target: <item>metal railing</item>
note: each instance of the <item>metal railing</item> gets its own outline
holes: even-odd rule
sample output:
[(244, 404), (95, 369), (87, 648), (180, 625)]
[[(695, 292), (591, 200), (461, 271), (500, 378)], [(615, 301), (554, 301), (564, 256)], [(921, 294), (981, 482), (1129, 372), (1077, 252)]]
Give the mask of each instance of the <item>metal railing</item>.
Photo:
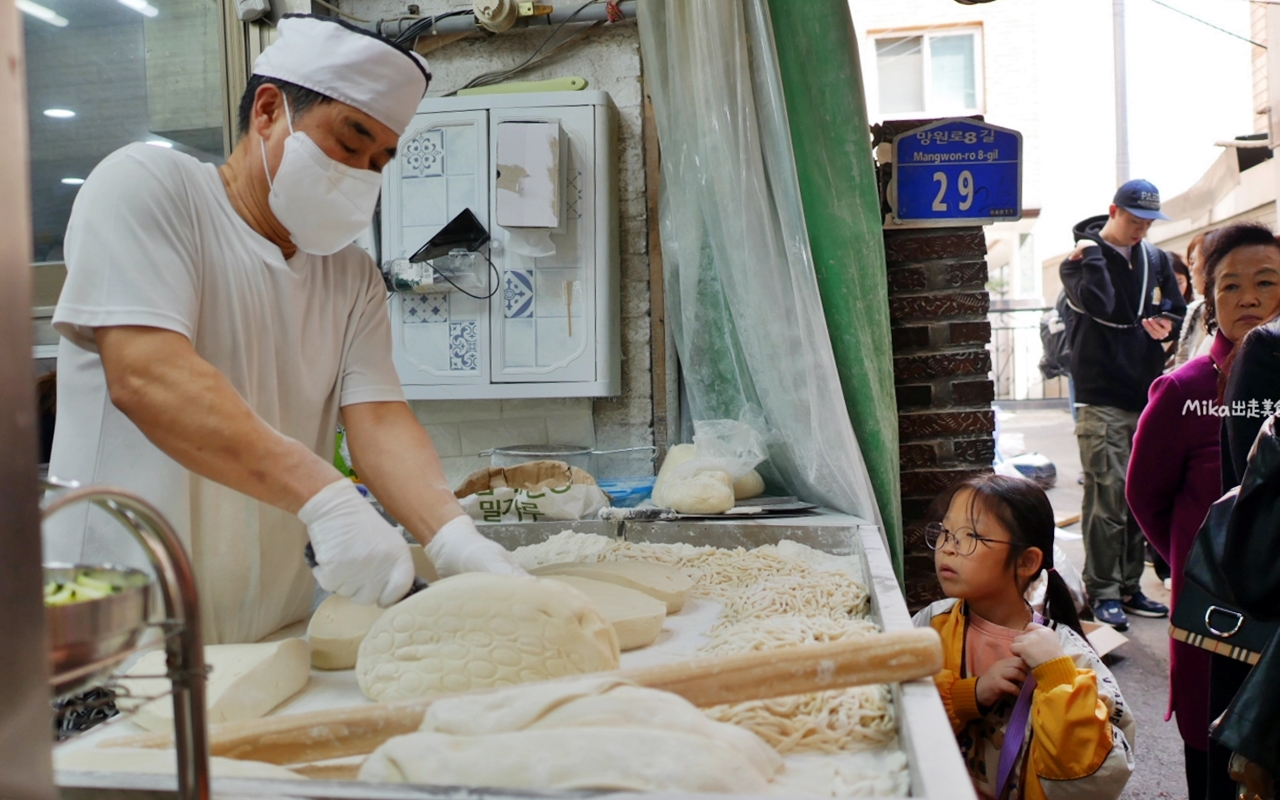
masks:
[(987, 347), (991, 354), (991, 377), (995, 386), (996, 401), (1056, 401), (1067, 402), (1067, 383), (1065, 377), (1045, 381), (1038, 367), (1044, 350), (1040, 337), (1040, 320), (1044, 313), (1052, 308), (1037, 300), (1027, 301), (1005, 301), (1001, 303), (993, 298), (993, 306), (1004, 305), (1009, 307), (992, 308), (988, 315), (992, 331), (992, 341)]

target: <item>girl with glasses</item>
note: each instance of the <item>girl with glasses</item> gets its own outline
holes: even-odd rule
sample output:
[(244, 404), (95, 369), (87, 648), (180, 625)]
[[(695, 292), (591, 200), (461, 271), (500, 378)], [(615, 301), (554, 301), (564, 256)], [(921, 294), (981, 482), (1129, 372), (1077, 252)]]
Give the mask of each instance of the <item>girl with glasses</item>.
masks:
[[(926, 530), (926, 542), (934, 552), (938, 578), (949, 599), (932, 604), (915, 616), (915, 625), (937, 629), (943, 641), (945, 663), (935, 680), (977, 793), (985, 800), (1036, 800), (1068, 794), (1105, 800), (1118, 798), (1134, 767), (1134, 720), (1114, 679), (1084, 638), (1070, 592), (1053, 567), (1054, 516), (1045, 492), (1028, 479), (983, 474), (958, 484), (934, 502), (934, 521)], [(1049, 571), (1043, 618), (1024, 599), (1028, 587), (1045, 569)]]

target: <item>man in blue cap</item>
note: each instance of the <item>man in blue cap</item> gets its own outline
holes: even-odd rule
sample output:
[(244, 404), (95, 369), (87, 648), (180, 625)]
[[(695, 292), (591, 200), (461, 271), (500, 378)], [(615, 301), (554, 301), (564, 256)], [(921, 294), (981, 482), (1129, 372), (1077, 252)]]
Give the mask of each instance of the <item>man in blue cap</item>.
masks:
[(1144, 566), (1144, 536), (1132, 517), (1125, 498), (1125, 480), (1135, 429), (1153, 381), (1161, 374), (1166, 357), (1164, 342), (1175, 341), (1186, 309), (1168, 254), (1144, 241), (1153, 220), (1170, 219), (1161, 212), (1158, 189), (1146, 180), (1131, 180), (1120, 187), (1107, 214), (1089, 218), (1074, 227), (1077, 249), (1060, 265), (1060, 274), (1072, 316), (1070, 373), (1074, 382), (1077, 411), (1076, 432), (1084, 475), (1084, 497), (1081, 523), (1086, 555), (1084, 578), (1096, 618), (1121, 630), (1128, 629), (1127, 613), (1147, 617), (1167, 617), (1167, 607), (1144, 596), (1139, 585)]

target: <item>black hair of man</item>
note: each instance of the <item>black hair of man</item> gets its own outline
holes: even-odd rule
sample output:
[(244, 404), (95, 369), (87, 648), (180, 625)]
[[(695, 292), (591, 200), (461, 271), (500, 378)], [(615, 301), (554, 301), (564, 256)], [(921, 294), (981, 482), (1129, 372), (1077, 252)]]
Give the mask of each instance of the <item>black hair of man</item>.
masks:
[(320, 93), (280, 79), (256, 74), (250, 76), (238, 108), (238, 121), (237, 138), (241, 138), (248, 133), (254, 101), (258, 88), (265, 84), (275, 85), (287, 101), (290, 113), (295, 120), (308, 109), (316, 105), (333, 102), (332, 98)]

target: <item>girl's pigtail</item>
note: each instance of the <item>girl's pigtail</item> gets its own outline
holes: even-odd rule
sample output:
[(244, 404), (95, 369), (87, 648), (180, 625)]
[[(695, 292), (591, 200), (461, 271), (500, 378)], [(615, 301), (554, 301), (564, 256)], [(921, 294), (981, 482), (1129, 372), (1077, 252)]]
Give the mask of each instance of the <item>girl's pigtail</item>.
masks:
[(1061, 625), (1065, 625), (1088, 641), (1082, 628), (1073, 597), (1063, 579), (1055, 569), (1049, 568), (1045, 599), (1045, 608), (1048, 618)]

